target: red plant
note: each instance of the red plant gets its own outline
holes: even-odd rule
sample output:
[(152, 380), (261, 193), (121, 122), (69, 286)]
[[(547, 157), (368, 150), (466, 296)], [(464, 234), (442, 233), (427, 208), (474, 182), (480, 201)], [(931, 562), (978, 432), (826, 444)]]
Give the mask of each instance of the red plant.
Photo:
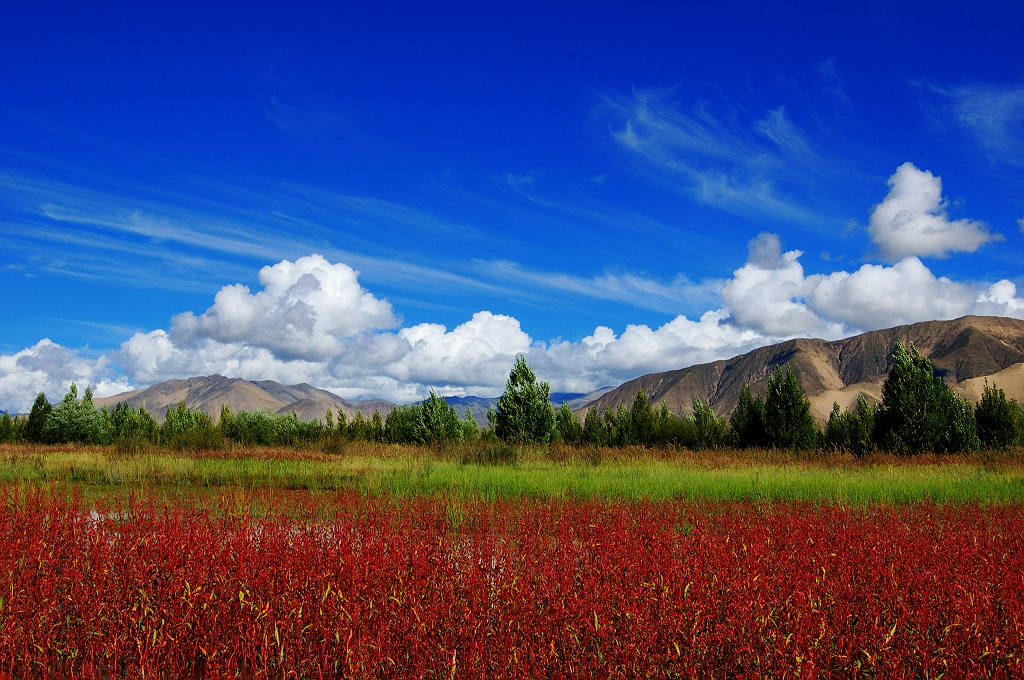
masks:
[(533, 502), (458, 503), (436, 498), (402, 501), (341, 497), (322, 520), (323, 508), (293, 508), (257, 519), (228, 497), (217, 511), (138, 500), (93, 511), (46, 493), (0, 492), (0, 675), (12, 677), (235, 677), (461, 678), (584, 677), (1020, 677), (1024, 672), (1024, 516), (1019, 506), (875, 506), (860, 509), (804, 505)]

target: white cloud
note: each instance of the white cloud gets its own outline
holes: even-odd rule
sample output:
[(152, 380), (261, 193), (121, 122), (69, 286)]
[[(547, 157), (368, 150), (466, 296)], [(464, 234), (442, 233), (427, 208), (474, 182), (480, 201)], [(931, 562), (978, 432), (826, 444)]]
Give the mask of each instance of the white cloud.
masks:
[(620, 336), (606, 326), (598, 326), (592, 334), (578, 342), (558, 341), (545, 345), (536, 345), (528, 356), (539, 375), (550, 381), (555, 390), (587, 392), (601, 386), (618, 383), (648, 372), (669, 370), (737, 355), (773, 340), (769, 337), (752, 329), (740, 327), (730, 322), (727, 311), (720, 309), (704, 313), (697, 322), (680, 315), (655, 330), (644, 324), (628, 325)]
[(651, 372), (669, 370), (732, 356), (791, 337), (810, 336), (838, 338), (863, 330), (974, 313), (1024, 317), (1024, 300), (1009, 279), (986, 285), (960, 282), (936, 276), (916, 257), (903, 258), (892, 265), (865, 264), (857, 270), (806, 275), (799, 250), (784, 251), (777, 234), (761, 233), (750, 242), (748, 259), (722, 287), (722, 306), (706, 311), (696, 321), (680, 315), (658, 327), (632, 323), (619, 333), (603, 324), (581, 339), (543, 342), (531, 337), (515, 318), (482, 310), (452, 329), (425, 322), (395, 330), (381, 327), (396, 322), (391, 306), (360, 287), (351, 268), (313, 256), (264, 268), (259, 276), (264, 289), (256, 295), (239, 286), (223, 287), (208, 311), (198, 317), (190, 313), (176, 316), (170, 328), (135, 334), (114, 354), (94, 359), (46, 340), (13, 355), (0, 357), (0, 404), (24, 411), (40, 389), (57, 399), (71, 382), (99, 385), (98, 394), (109, 394), (168, 379), (212, 374), (293, 383), (307, 382), (352, 399), (379, 397), (403, 403), (425, 396), (430, 387), (449, 394), (499, 395), (516, 354), (525, 354), (539, 376), (556, 390), (585, 392)]
[(1017, 223), (1022, 233), (1024, 233), (1024, 218), (1017, 219)]
[(110, 357), (106, 355), (95, 358), (90, 358), (75, 350), (61, 346), (47, 339), (42, 339), (34, 345), (11, 355), (0, 355), (0, 409), (15, 412), (27, 412), (39, 392), (44, 392), (50, 402), (55, 402), (61, 399), (73, 381), (80, 387), (80, 394), (87, 386), (94, 386), (95, 396), (106, 396), (130, 390), (132, 386), (125, 377), (114, 375)]
[(907, 257), (890, 266), (867, 264), (852, 272), (842, 271), (806, 276), (800, 263), (801, 251), (794, 250), (783, 253), (777, 235), (763, 232), (750, 242), (748, 262), (736, 271), (722, 289), (722, 298), (735, 323), (770, 337), (780, 338), (811, 335), (827, 338), (838, 338), (862, 331), (933, 319), (949, 319), (968, 314), (1021, 316), (1021, 301), (1012, 282), (1004, 280), (988, 286), (954, 281), (946, 277), (938, 277), (916, 257)]
[(271, 379), (291, 384), (302, 382), (321, 385), (329, 376), (324, 362), (280, 358), (266, 348), (231, 342), (226, 343), (207, 338), (179, 344), (170, 333), (159, 329), (145, 333), (137, 333), (122, 344), (119, 354), (120, 363), (125, 372), (138, 383), (149, 384), (169, 379), (216, 374), (249, 379)]
[(209, 338), (224, 343), (240, 342), (272, 351), (276, 356), (287, 359), (323, 360), (337, 354), (341, 349), (343, 340), (366, 331), (395, 327), (398, 320), (389, 302), (376, 298), (357, 282), (358, 273), (343, 263), (331, 264), (319, 254), (301, 257), (294, 262), (286, 260), (260, 269), (259, 280), (264, 289), (254, 294), (245, 286), (238, 284), (223, 287), (216, 295), (214, 305), (197, 318), (191, 311), (174, 317), (171, 334), (177, 342), (187, 343)]
[(408, 343), (409, 351), (400, 359), (385, 369), (388, 375), (397, 379), (428, 385), (503, 385), (516, 355), (528, 351), (532, 340), (520, 327), (519, 320), (505, 315), (496, 315), (485, 310), (474, 314), (470, 320), (449, 331), (439, 324), (421, 324), (400, 330), (397, 336)]
[(804, 299), (809, 291), (803, 268), (799, 261), (802, 251), (794, 250), (782, 253), (777, 235), (762, 233), (750, 242), (748, 262), (734, 273), (722, 290), (722, 298), (736, 323), (742, 327), (751, 328), (767, 335), (779, 337), (810, 335), (825, 337), (839, 337), (843, 331), (842, 325), (827, 320), (808, 307)]
[(993, 284), (978, 295), (973, 312), (980, 314), (1003, 315), (1024, 318), (1024, 298), (1017, 297), (1017, 291), (1014, 283), (1004, 279)]
[(755, 129), (774, 143), (784, 154), (795, 157), (809, 157), (813, 156), (810, 145), (806, 138), (793, 124), (788, 117), (783, 106), (771, 111), (761, 120), (754, 125)]
[(890, 192), (882, 202), (876, 206), (871, 216), (868, 229), (872, 238), (881, 248), (884, 255), (893, 260), (908, 256), (943, 256), (956, 251), (975, 252), (982, 244), (999, 239), (983, 223), (966, 219), (951, 221), (946, 214), (946, 202), (942, 199), (942, 180), (930, 172), (920, 170), (911, 163), (907, 162), (898, 167), (889, 180)]
[(890, 266), (866, 264), (854, 272), (841, 271), (807, 277), (807, 302), (818, 313), (843, 324), (847, 333), (851, 329), (875, 329), (925, 320), (954, 318), (971, 312), (979, 292), (970, 285), (954, 282), (945, 277), (936, 277), (917, 257), (908, 257)]

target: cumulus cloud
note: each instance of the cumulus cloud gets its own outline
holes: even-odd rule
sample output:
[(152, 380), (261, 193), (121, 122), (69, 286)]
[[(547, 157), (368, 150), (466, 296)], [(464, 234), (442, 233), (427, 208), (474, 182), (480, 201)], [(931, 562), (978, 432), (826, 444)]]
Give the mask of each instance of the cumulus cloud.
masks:
[(721, 305), (692, 320), (682, 314), (657, 327), (632, 323), (620, 332), (601, 324), (583, 339), (542, 341), (531, 337), (514, 317), (481, 310), (454, 328), (428, 322), (395, 329), (396, 317), (389, 304), (360, 287), (351, 268), (313, 256), (261, 269), (262, 290), (254, 294), (237, 285), (224, 287), (206, 313), (177, 315), (169, 328), (134, 334), (114, 353), (94, 359), (46, 340), (15, 354), (0, 357), (0, 404), (24, 411), (40, 389), (57, 399), (71, 382), (98, 385), (97, 394), (110, 394), (172, 378), (214, 374), (251, 379), (268, 379), (290, 384), (304, 381), (351, 399), (377, 397), (405, 403), (423, 397), (431, 387), (448, 394), (499, 395), (516, 355), (525, 355), (538, 374), (557, 391), (585, 392), (650, 372), (669, 370), (729, 357), (791, 337), (810, 336), (837, 338), (866, 330), (931, 319), (945, 319), (973, 313), (1024, 317), (1024, 300), (1009, 279), (990, 284), (959, 282), (935, 275), (914, 255), (888, 265), (866, 264), (855, 270), (805, 274), (799, 250), (784, 250), (777, 234), (761, 233), (748, 243), (749, 257), (722, 286)]
[(531, 337), (521, 330), (519, 321), (512, 317), (484, 311), (475, 313), (470, 320), (449, 331), (439, 324), (421, 324), (400, 330), (397, 335), (409, 345), (409, 352), (387, 369), (389, 375), (398, 379), (433, 385), (499, 385), (504, 383), (509, 367), (514, 361), (516, 355), (528, 351), (531, 344)]
[(557, 390), (587, 392), (604, 385), (615, 384), (648, 372), (668, 370), (729, 357), (746, 352), (776, 339), (749, 328), (743, 328), (732, 323), (726, 310), (706, 311), (696, 322), (681, 315), (654, 330), (645, 324), (629, 324), (620, 336), (607, 326), (598, 326), (592, 334), (577, 342), (561, 341), (535, 346), (528, 355), (531, 363)]
[(846, 333), (850, 329), (873, 329), (932, 319), (951, 319), (971, 312), (979, 293), (974, 287), (942, 277), (936, 277), (917, 257), (908, 257), (890, 266), (866, 264), (854, 272), (838, 271), (830, 274), (809, 276), (806, 285), (807, 302), (811, 308), (842, 324)]
[(179, 342), (167, 331), (159, 329), (145, 333), (137, 333), (123, 343), (118, 354), (122, 369), (138, 383), (149, 384), (173, 378), (218, 374), (234, 377), (277, 380), (291, 384), (301, 382), (322, 383), (327, 374), (323, 362), (281, 358), (265, 347), (256, 347), (239, 342), (221, 342), (209, 338), (183, 343)]
[(43, 391), (51, 402), (59, 400), (65, 393), (72, 381), (82, 388), (93, 386), (96, 396), (107, 396), (130, 390), (132, 386), (125, 377), (116, 375), (113, 370), (111, 359), (107, 354), (93, 359), (80, 352), (63, 346), (44, 338), (34, 345), (10, 355), (0, 355), (0, 410), (8, 410), (15, 413), (27, 412), (38, 393)]
[(842, 325), (827, 320), (811, 309), (804, 300), (810, 290), (799, 259), (803, 251), (793, 250), (782, 253), (778, 235), (762, 232), (749, 245), (748, 262), (734, 273), (722, 290), (722, 298), (736, 323), (743, 327), (751, 328), (770, 336), (815, 335), (825, 337), (837, 337), (843, 333)]
[(979, 314), (1000, 315), (1020, 317), (1024, 318), (1024, 298), (1018, 297), (1015, 283), (1004, 279), (992, 285), (978, 295), (974, 311)]
[(187, 343), (209, 339), (224, 343), (242, 342), (249, 346), (264, 348), (285, 359), (323, 360), (337, 354), (341, 349), (343, 340), (363, 332), (394, 327), (400, 323), (389, 302), (375, 297), (358, 283), (358, 272), (343, 263), (332, 264), (318, 253), (292, 261), (287, 260), (261, 269), (258, 278), (263, 290), (253, 294), (246, 285), (236, 284), (223, 287), (216, 295), (213, 305), (199, 317), (188, 311), (174, 318), (171, 333), (177, 343)]
[(783, 252), (777, 234), (761, 233), (750, 242), (748, 260), (723, 287), (722, 299), (736, 324), (759, 332), (765, 336), (778, 338), (811, 335), (827, 338), (836, 338), (862, 331), (933, 319), (949, 319), (968, 314), (1021, 316), (1021, 301), (1012, 282), (1003, 280), (989, 286), (954, 281), (946, 277), (938, 277), (916, 257), (906, 257), (891, 265), (866, 264), (851, 272), (841, 270), (825, 274), (806, 275), (799, 260), (803, 253), (798, 250)]
[(999, 235), (991, 234), (983, 223), (966, 219), (950, 220), (946, 212), (946, 203), (942, 197), (942, 180), (930, 172), (920, 170), (909, 161), (898, 167), (889, 180), (890, 192), (882, 202), (875, 207), (869, 222), (869, 233), (886, 257), (894, 260), (908, 256), (944, 256), (953, 251), (975, 252), (982, 244), (998, 239)]

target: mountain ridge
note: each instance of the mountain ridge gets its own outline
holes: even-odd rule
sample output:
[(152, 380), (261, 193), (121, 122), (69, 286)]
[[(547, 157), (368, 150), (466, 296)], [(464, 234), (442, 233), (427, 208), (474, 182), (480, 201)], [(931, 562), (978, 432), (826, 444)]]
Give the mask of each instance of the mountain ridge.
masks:
[(793, 339), (759, 348), (730, 358), (670, 371), (647, 374), (626, 382), (578, 411), (581, 417), (592, 408), (602, 412), (622, 405), (629, 408), (641, 386), (654, 406), (664, 403), (677, 414), (689, 414), (695, 396), (707, 401), (718, 415), (727, 417), (734, 407), (744, 383), (755, 393), (764, 393), (770, 374), (779, 366), (789, 365), (811, 402), (812, 412), (819, 421), (826, 420), (835, 402), (848, 409), (861, 393), (876, 401), (881, 400), (881, 387), (889, 368), (889, 354), (896, 339), (915, 347), (931, 360), (937, 374), (959, 394), (975, 401), (979, 398), (986, 379), (1004, 389), (1009, 396), (1024, 400), (1024, 320), (1005, 317), (964, 316), (950, 321), (927, 321), (868, 332), (835, 341), (807, 338)]
[(384, 400), (352, 402), (326, 390), (314, 387), (306, 383), (287, 385), (268, 380), (252, 381), (215, 375), (170, 380), (145, 388), (107, 397), (94, 399), (95, 405), (111, 407), (123, 401), (135, 408), (143, 407), (159, 421), (163, 420), (167, 409), (183, 401), (189, 408), (204, 411), (216, 420), (223, 404), (234, 412), (242, 410), (253, 411), (262, 410), (277, 414), (296, 413), (301, 420), (324, 419), (328, 407), (335, 413), (342, 411), (350, 420), (359, 411), (368, 417), (376, 410), (386, 417), (394, 405)]

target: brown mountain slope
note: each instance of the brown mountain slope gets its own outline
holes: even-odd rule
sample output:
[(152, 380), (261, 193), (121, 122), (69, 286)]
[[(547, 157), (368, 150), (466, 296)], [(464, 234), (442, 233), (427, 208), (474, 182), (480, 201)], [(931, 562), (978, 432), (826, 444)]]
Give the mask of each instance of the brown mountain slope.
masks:
[(162, 382), (145, 389), (93, 400), (97, 405), (112, 407), (123, 400), (136, 408), (142, 406), (159, 421), (163, 421), (167, 408), (183, 402), (191, 409), (203, 410), (217, 420), (222, 405), (226, 405), (234, 412), (241, 410), (254, 411), (263, 410), (272, 413), (288, 413), (294, 410), (302, 420), (323, 419), (328, 408), (336, 413), (341, 409), (349, 419), (359, 410), (368, 418), (376, 409), (386, 416), (392, 405), (384, 401), (351, 402), (327, 391), (304, 384), (286, 386), (273, 381), (250, 381), (214, 375)]
[(695, 397), (707, 400), (718, 415), (727, 416), (735, 406), (742, 386), (747, 383), (755, 393), (764, 393), (769, 376), (776, 366), (789, 365), (810, 399), (815, 416), (821, 420), (826, 419), (835, 400), (848, 409), (861, 392), (877, 400), (889, 367), (887, 358), (896, 339), (915, 346), (932, 361), (936, 371), (955, 391), (976, 400), (985, 378), (995, 382), (1011, 396), (1024, 401), (1024, 382), (1020, 378), (1024, 361), (1024, 320), (1010, 318), (969, 316), (949, 321), (931, 321), (870, 332), (841, 340), (797, 339), (758, 349), (733, 358), (662, 373), (649, 374), (627, 382), (580, 410), (581, 415), (592, 408), (602, 411), (622, 404), (629, 408), (641, 386), (654, 404), (665, 403), (674, 413), (689, 414)]

